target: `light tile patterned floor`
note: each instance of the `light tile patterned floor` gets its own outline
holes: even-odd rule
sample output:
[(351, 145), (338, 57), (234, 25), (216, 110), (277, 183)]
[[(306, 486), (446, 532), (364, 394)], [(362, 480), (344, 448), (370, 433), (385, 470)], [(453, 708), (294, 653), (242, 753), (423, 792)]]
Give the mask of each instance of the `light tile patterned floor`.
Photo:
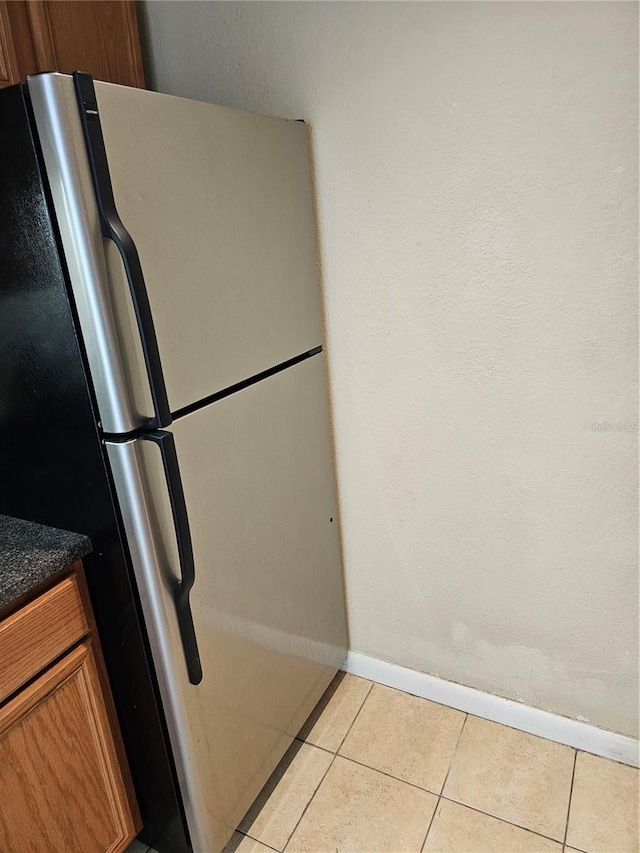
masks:
[(225, 853), (269, 853), (275, 850), (290, 853), (572, 853), (638, 853), (638, 770), (576, 750), (348, 675), (339, 674), (227, 847)]

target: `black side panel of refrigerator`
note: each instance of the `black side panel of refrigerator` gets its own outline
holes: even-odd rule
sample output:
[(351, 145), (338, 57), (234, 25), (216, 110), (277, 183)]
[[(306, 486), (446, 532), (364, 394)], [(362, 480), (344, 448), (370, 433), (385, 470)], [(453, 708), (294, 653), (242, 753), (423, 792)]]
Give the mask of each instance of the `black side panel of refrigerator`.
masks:
[(94, 405), (75, 328), (71, 303), (39, 161), (38, 149), (31, 132), (26, 86), (14, 86), (0, 92), (0, 513), (84, 533), (91, 538), (94, 551), (84, 562), (101, 641), (144, 824), (142, 838), (162, 851), (177, 853), (189, 850), (167, 737), (148, 657), (146, 640), (120, 534), (112, 489), (94, 414)]

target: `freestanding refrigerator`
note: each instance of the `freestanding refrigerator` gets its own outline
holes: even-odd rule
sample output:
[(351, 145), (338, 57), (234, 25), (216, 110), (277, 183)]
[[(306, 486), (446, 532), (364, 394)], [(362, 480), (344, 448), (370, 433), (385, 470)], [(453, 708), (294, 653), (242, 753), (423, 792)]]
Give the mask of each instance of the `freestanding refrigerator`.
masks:
[[(157, 772), (168, 774), (184, 832), (165, 849), (221, 850), (346, 656), (346, 632), (325, 376), (306, 125), (95, 81), (85, 74), (32, 76), (24, 86), (0, 93), (0, 115), (13, 134), (4, 151), (27, 160), (36, 177), (16, 188), (7, 169), (2, 186), (5, 201), (0, 214), (18, 236), (0, 241), (0, 257), (9, 273), (0, 295), (5, 311), (0, 389), (8, 390), (2, 471), (17, 480), (21, 468), (40, 493), (2, 502), (2, 509), (88, 532), (98, 543), (92, 591), (112, 681), (149, 682), (147, 706), (136, 706), (134, 687), (113, 683), (126, 741), (163, 742), (166, 753)], [(50, 460), (57, 447), (80, 481), (72, 496), (50, 498), (27, 449), (49, 420), (58, 438), (44, 439), (43, 468), (63, 482), (65, 474)], [(143, 803), (154, 798), (144, 777), (144, 747), (132, 744)], [(64, 393), (66, 383), (74, 387), (83, 426), (74, 423), (74, 395)], [(91, 460), (84, 469), (73, 461), (85, 443)], [(34, 155), (16, 154), (20, 132)], [(25, 200), (30, 184), (39, 202)], [(137, 668), (127, 657), (145, 659)], [(108, 527), (107, 548), (99, 542)]]

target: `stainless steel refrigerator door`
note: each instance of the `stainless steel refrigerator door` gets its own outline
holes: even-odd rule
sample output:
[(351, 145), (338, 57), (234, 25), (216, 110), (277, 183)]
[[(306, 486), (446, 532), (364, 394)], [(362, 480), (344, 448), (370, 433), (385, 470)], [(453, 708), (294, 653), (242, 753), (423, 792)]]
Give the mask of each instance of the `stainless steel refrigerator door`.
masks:
[(196, 687), (189, 682), (172, 591), (181, 573), (163, 467), (156, 444), (142, 439), (107, 444), (161, 691), (192, 839), (196, 851), (210, 853), (222, 848), (321, 695), (346, 655), (346, 630), (322, 355), (316, 355), (174, 422), (172, 426), (188, 513), (196, 570), (191, 602), (203, 678)]
[[(116, 206), (120, 217), (138, 250), (153, 317), (170, 407), (174, 412), (322, 344), (322, 335), (306, 125), (299, 122), (255, 115), (214, 105), (96, 81), (95, 92)], [(136, 427), (151, 416), (147, 381), (123, 263), (114, 245), (101, 239), (95, 211), (91, 209), (91, 186), (72, 77), (51, 73), (30, 78), (29, 86), (60, 227), (89, 356), (105, 432), (122, 432)]]

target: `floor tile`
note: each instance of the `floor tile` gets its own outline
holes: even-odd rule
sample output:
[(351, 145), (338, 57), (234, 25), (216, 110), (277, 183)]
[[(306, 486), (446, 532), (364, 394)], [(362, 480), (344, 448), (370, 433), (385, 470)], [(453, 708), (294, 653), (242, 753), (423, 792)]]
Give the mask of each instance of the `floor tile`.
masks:
[(334, 752), (338, 749), (366, 698), (372, 686), (371, 682), (353, 675), (340, 673), (334, 680), (298, 736), (315, 745)]
[(272, 848), (268, 847), (256, 840), (244, 835), (240, 832), (236, 832), (225, 848), (223, 853), (273, 853)]
[(577, 756), (567, 838), (567, 844), (589, 853), (638, 853), (639, 820), (638, 810), (639, 794), (639, 770), (606, 759), (580, 752)]
[(548, 839), (463, 806), (443, 799), (439, 804), (424, 847), (424, 853), (491, 853), (562, 853), (562, 844)]
[(286, 848), (287, 853), (398, 853), (419, 853), (438, 799), (433, 795), (371, 769), (337, 756)]
[(376, 684), (367, 698), (359, 715), (340, 749), (340, 754), (435, 793), (440, 793), (465, 719), (465, 713), (393, 689)]
[(256, 839), (278, 850), (282, 850), (321, 781), (333, 758), (331, 754), (314, 746), (296, 741), (281, 763), (240, 825), (239, 829)]
[(444, 790), (446, 797), (522, 827), (562, 841), (565, 833), (574, 760), (574, 749), (492, 722), (469, 716), (463, 731)]

